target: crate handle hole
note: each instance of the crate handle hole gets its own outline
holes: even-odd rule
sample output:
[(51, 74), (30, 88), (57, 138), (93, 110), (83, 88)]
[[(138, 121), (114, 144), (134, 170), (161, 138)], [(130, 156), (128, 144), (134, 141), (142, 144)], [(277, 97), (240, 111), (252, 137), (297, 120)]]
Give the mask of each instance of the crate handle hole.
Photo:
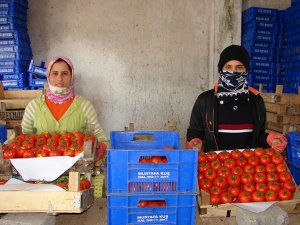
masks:
[(167, 205), (165, 200), (140, 200), (138, 204), (138, 205), (140, 208), (147, 207), (166, 207)]
[(164, 164), (168, 163), (168, 160), (166, 156), (140, 156), (139, 161), (140, 164)]
[(153, 135), (142, 135), (138, 134), (140, 135), (134, 135), (133, 140), (134, 141), (154, 141), (155, 139)]

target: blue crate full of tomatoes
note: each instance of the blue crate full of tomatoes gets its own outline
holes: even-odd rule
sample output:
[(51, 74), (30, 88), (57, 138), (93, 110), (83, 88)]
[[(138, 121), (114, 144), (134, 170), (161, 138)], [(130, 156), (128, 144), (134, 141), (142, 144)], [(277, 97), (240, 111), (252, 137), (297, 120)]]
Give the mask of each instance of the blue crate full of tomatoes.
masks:
[(282, 155), (276, 153), (274, 149), (270, 148), (267, 149), (257, 148), (253, 150), (249, 149), (215, 152), (199, 153), (198, 160), (198, 183), (202, 192), (204, 191), (207, 196), (206, 202), (208, 202), (212, 205), (231, 203), (264, 202), (267, 201), (279, 201), (292, 199), (297, 187), (292, 175), (289, 170)]

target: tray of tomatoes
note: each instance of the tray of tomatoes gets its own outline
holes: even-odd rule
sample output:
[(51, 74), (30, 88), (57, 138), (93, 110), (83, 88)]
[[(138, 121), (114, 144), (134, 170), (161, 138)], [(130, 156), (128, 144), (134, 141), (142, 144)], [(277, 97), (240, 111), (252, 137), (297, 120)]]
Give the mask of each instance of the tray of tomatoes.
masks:
[(86, 135), (81, 132), (70, 132), (63, 134), (56, 133), (52, 134), (45, 132), (46, 133), (26, 135), (28, 134), (22, 134), (16, 137), (11, 140), (6, 144), (2, 146), (3, 154), (3, 158), (7, 159), (20, 158), (46, 157), (53, 156), (68, 156), (73, 157), (83, 152), (84, 141), (92, 141), (93, 146), (95, 142), (95, 137), (92, 135)]
[(289, 170), (285, 162), (285, 158), (281, 155), (275, 152), (275, 150), (271, 148), (265, 149), (257, 148), (253, 150), (249, 149), (216, 152), (212, 151), (207, 153), (200, 152), (198, 156), (198, 184), (201, 192), (205, 191), (202, 196), (209, 196), (209, 199), (202, 199), (203, 202), (209, 202), (210, 205), (216, 205), (228, 203), (240, 203), (257, 202), (278, 201), (291, 200), (297, 187)]

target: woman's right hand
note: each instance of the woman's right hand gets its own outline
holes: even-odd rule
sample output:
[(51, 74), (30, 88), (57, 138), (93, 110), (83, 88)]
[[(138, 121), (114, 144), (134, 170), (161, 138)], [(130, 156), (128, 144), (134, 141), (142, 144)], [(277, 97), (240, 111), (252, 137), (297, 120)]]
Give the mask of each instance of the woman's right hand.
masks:
[(188, 142), (187, 143), (186, 145), (187, 149), (196, 149), (200, 151), (202, 150), (203, 144), (201, 139), (197, 138), (194, 138)]

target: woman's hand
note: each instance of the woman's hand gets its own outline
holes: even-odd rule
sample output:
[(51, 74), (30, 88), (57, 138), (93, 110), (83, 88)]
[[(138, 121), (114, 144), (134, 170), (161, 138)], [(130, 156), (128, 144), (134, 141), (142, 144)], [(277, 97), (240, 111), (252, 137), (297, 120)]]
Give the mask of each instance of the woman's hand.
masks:
[(197, 138), (193, 138), (193, 139), (188, 142), (187, 141), (186, 148), (189, 149), (196, 149), (200, 151), (201, 150), (202, 150), (203, 145), (201, 139)]
[(95, 160), (96, 162), (103, 158), (105, 156), (107, 147), (105, 143), (101, 142), (99, 142), (98, 146), (96, 148), (96, 158)]
[(279, 133), (275, 132), (270, 132), (268, 135), (267, 139), (267, 143), (275, 150), (280, 153), (282, 153), (286, 147), (286, 146), (288, 142), (285, 136)]

